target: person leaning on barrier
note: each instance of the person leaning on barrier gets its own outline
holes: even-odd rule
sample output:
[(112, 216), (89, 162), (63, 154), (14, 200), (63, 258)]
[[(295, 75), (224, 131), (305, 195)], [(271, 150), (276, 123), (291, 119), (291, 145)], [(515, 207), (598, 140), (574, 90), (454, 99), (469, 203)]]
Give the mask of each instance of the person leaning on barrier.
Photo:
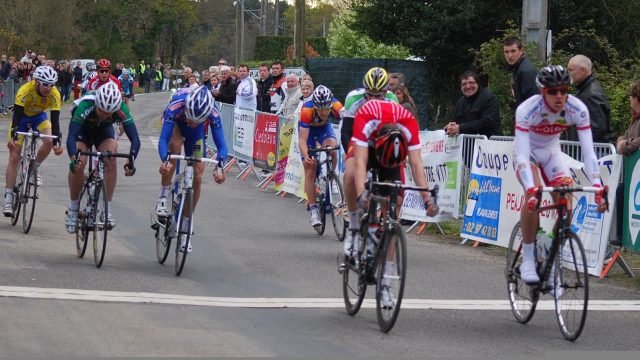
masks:
[(271, 96), (270, 89), (273, 84), (273, 78), (269, 72), (269, 65), (265, 63), (261, 63), (259, 67), (259, 78), (256, 84), (258, 89), (257, 100), (257, 110), (263, 112), (271, 112)]
[[(631, 85), (629, 91), (629, 98), (632, 115), (632, 120), (627, 130), (617, 139), (616, 148), (617, 152), (624, 156), (630, 155), (637, 151), (640, 147), (640, 80), (636, 80)], [(622, 246), (622, 240), (623, 217), (624, 197), (624, 188), (623, 184), (619, 184), (616, 193), (616, 203), (617, 229), (616, 238), (611, 240), (611, 244), (615, 246)]]
[[(570, 83), (569, 73), (562, 65), (542, 67), (537, 76), (536, 81), (541, 93), (529, 98), (516, 109), (515, 137), (514, 146), (516, 168), (515, 173), (525, 192), (525, 205), (521, 208), (520, 221), (523, 236), (522, 243), (523, 262), (520, 267), (521, 279), (528, 284), (537, 284), (540, 280), (536, 267), (535, 248), (535, 236), (539, 226), (538, 201), (537, 192), (542, 183), (537, 173), (537, 168), (548, 186), (571, 186), (573, 182), (570, 169), (563, 157), (560, 145), (560, 134), (573, 124), (577, 127), (583, 158), (585, 173), (593, 187), (601, 187), (598, 163), (594, 151), (591, 130), (587, 108), (578, 98), (568, 94)], [(604, 211), (603, 192), (598, 192), (595, 200), (599, 211)]]
[[(309, 154), (309, 149), (316, 148), (316, 143), (323, 147), (329, 147), (338, 146), (337, 138), (333, 129), (332, 121), (337, 121), (340, 116), (340, 111), (343, 106), (338, 100), (334, 98), (333, 94), (326, 86), (320, 85), (313, 91), (312, 100), (305, 103), (302, 108), (298, 125), (299, 127), (299, 147), (304, 169), (305, 179), (305, 192), (308, 198), (311, 219), (310, 220), (312, 226), (316, 227), (321, 225), (316, 198), (315, 180), (316, 176), (317, 164), (314, 157)], [(337, 152), (331, 152), (334, 164), (337, 164)]]
[(523, 102), (530, 97), (538, 94), (538, 90), (536, 86), (536, 76), (538, 71), (532, 62), (526, 58), (523, 45), (520, 39), (516, 37), (509, 37), (503, 41), (503, 52), (508, 65), (512, 72), (512, 94), (515, 99), (515, 104), (516, 108)]
[[(610, 122), (610, 107), (606, 96), (602, 87), (592, 74), (592, 63), (590, 59), (583, 55), (576, 55), (570, 59), (567, 68), (570, 74), (572, 83), (576, 89), (575, 96), (581, 100), (588, 108), (594, 142), (601, 143), (611, 143), (615, 138)], [(577, 132), (570, 130), (568, 133), (568, 140), (574, 141), (578, 141)]]
[(257, 108), (257, 97), (258, 91), (256, 83), (254, 79), (249, 76), (249, 70), (247, 64), (242, 64), (238, 66), (238, 77), (236, 95), (236, 106), (247, 109), (256, 110)]
[(453, 120), (446, 125), (444, 129), (447, 135), (452, 136), (456, 136), (460, 134), (477, 134), (484, 135), (488, 138), (494, 135), (502, 135), (501, 124), (499, 113), (499, 106), (496, 96), (479, 87), (479, 78), (476, 72), (470, 71), (465, 71), (459, 78), (461, 91), (463, 95), (456, 103)]

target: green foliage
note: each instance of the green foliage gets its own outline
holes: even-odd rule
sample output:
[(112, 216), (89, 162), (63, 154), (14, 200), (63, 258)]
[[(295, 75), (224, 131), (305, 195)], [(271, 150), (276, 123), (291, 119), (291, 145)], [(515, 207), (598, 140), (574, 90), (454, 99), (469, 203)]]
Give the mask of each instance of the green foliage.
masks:
[[(279, 59), (283, 60), (287, 59), (287, 50), (293, 43), (293, 37), (287, 36), (258, 36), (256, 39), (256, 44), (254, 58), (259, 59)], [(327, 56), (329, 52), (326, 39), (314, 37), (310, 37), (305, 40), (322, 56)]]
[(406, 47), (399, 45), (386, 45), (382, 43), (373, 41), (370, 37), (349, 28), (355, 14), (349, 11), (342, 11), (331, 23), (329, 29), (329, 33), (327, 37), (327, 41), (329, 52), (332, 57), (352, 58), (387, 58), (404, 59), (410, 56), (410, 52)]
[[(337, 10), (332, 4), (323, 1), (315, 4), (310, 4), (310, 2), (306, 0), (305, 15), (305, 33), (307, 37), (322, 37), (324, 31), (328, 31), (329, 25), (336, 14)], [(285, 21), (286, 29), (286, 34), (293, 34), (295, 21), (295, 6), (290, 6), (283, 14)]]

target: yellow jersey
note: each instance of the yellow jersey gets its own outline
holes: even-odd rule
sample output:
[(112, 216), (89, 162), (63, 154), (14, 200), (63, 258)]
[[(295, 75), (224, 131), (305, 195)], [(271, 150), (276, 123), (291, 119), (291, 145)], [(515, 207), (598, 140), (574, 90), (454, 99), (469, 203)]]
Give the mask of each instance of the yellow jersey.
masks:
[(51, 88), (51, 92), (49, 96), (44, 97), (38, 94), (36, 90), (37, 85), (35, 80), (32, 80), (20, 87), (15, 99), (15, 104), (24, 107), (24, 114), (29, 117), (37, 115), (48, 109), (61, 111), (61, 96), (58, 90), (55, 86)]

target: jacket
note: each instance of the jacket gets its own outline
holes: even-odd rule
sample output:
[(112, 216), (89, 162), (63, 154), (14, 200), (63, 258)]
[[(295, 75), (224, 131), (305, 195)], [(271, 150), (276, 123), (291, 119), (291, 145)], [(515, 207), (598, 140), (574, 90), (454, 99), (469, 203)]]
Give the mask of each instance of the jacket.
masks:
[(237, 85), (233, 78), (229, 77), (226, 81), (221, 81), (219, 91), (220, 91), (219, 96), (215, 97), (216, 101), (219, 101), (223, 103), (231, 104), (235, 104), (236, 96)]
[(618, 138), (618, 143), (622, 140), (626, 140), (626, 144), (619, 150), (622, 155), (629, 155), (636, 151), (640, 146), (640, 116), (636, 116), (632, 121), (628, 128), (623, 135)]
[(273, 76), (268, 76), (265, 80), (259, 79), (256, 83), (258, 91), (257, 98), (257, 110), (263, 112), (271, 112), (271, 98), (270, 89), (273, 84)]
[(469, 98), (462, 96), (455, 105), (454, 120), (459, 126), (459, 133), (464, 134), (480, 134), (489, 137), (493, 135), (502, 135), (501, 121), (499, 114), (499, 106), (496, 96), (483, 89), (478, 89), (477, 93)]
[(526, 58), (522, 56), (519, 62), (512, 67), (513, 73), (512, 82), (512, 86), (515, 98), (515, 109), (523, 102), (530, 97), (539, 93), (536, 83), (536, 78), (538, 71), (534, 65)]
[[(610, 107), (606, 96), (603, 89), (597, 80), (591, 75), (575, 87), (577, 91), (575, 95), (588, 107), (593, 141), (597, 143), (609, 143), (614, 141), (615, 137), (610, 124)], [(572, 127), (568, 133), (568, 139), (574, 141), (578, 141), (577, 131)]]

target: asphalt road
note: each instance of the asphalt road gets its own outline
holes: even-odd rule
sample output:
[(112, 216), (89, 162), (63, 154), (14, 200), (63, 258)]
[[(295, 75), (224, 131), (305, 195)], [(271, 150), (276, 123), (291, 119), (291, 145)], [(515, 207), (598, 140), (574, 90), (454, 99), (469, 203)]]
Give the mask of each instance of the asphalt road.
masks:
[[(276, 197), (273, 190), (256, 190), (257, 179), (236, 180), (237, 168), (231, 171), (224, 185), (214, 184), (209, 169), (195, 219), (194, 249), (181, 276), (175, 277), (171, 255), (164, 266), (157, 264), (154, 239), (149, 220), (159, 190), (158, 155), (153, 142), (159, 134), (159, 117), (169, 97), (165, 94), (139, 95), (131, 107), (143, 142), (134, 178), (126, 178), (121, 171), (112, 206), (117, 226), (110, 234), (103, 268), (94, 267), (90, 247), (84, 259), (76, 257), (74, 238), (64, 230), (64, 213), (68, 199), (67, 175), (68, 155), (51, 156), (41, 167), (44, 178), (32, 231), (26, 235), (6, 219), (0, 221), (0, 357), (189, 357), (194, 356), (275, 357), (500, 357), (539, 356), (549, 351), (640, 351), (638, 339), (640, 319), (640, 293), (591, 278), (591, 305), (583, 335), (574, 343), (563, 340), (548, 298), (531, 322), (524, 326), (516, 322), (508, 307), (502, 257), (435, 236), (409, 236), (409, 267), (403, 308), (394, 329), (388, 334), (379, 332), (374, 309), (369, 305), (353, 317), (346, 314), (342, 301), (341, 278), (336, 269), (336, 258), (342, 246), (328, 233), (319, 238), (310, 226), (305, 208), (292, 197)], [(5, 145), (0, 147), (0, 168), (6, 168), (8, 153)], [(65, 106), (62, 129), (67, 129), (69, 115)], [(6, 135), (7, 121), (2, 121), (0, 131)], [(121, 149), (128, 148), (127, 140), (120, 140)], [(372, 289), (366, 298), (373, 301)]]

